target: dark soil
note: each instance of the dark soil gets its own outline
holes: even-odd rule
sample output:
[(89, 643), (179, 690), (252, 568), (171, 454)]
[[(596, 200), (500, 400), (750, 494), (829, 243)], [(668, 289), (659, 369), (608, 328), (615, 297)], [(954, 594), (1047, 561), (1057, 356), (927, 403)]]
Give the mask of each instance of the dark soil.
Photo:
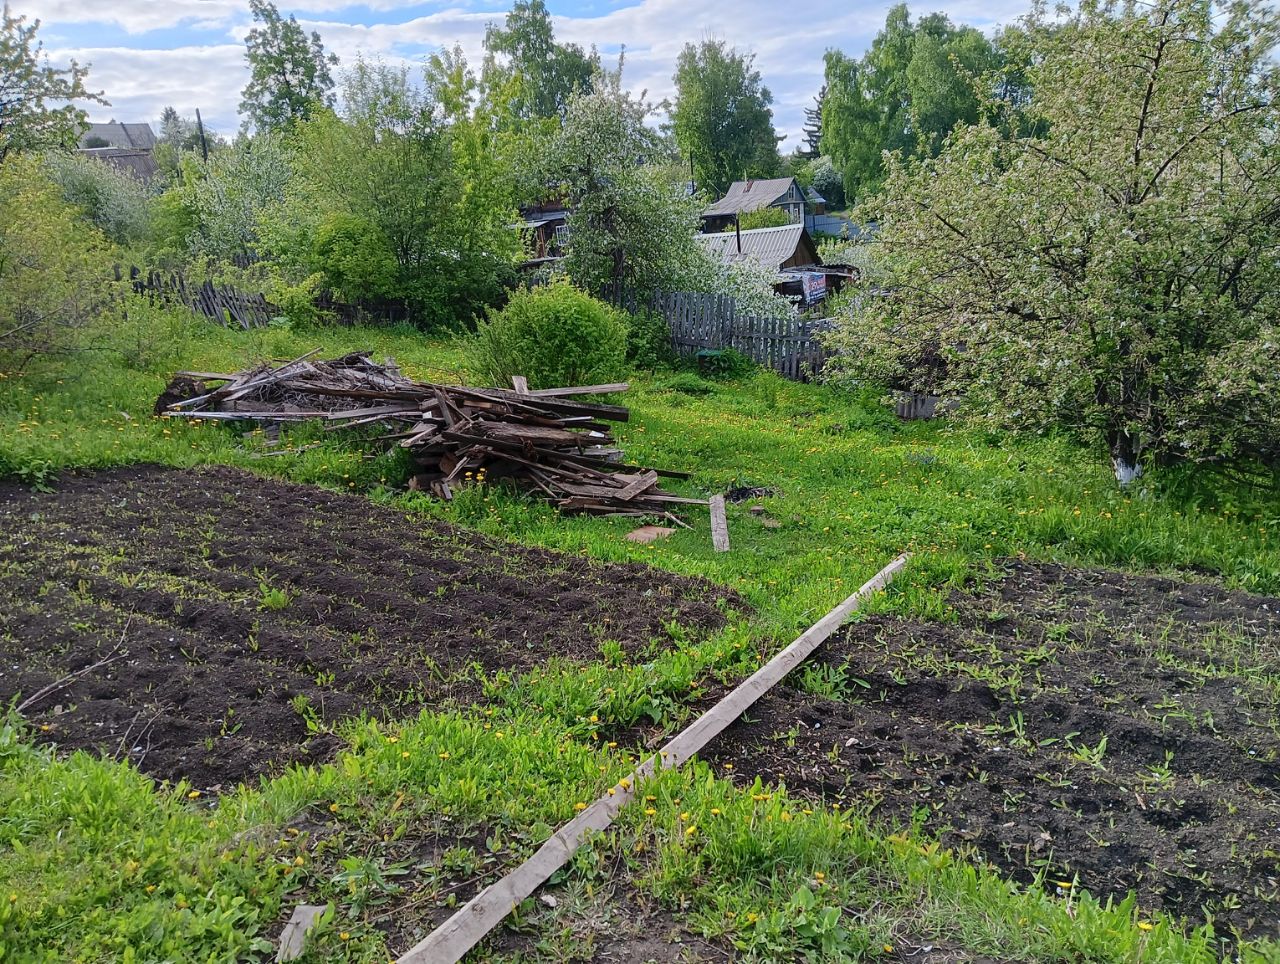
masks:
[(1160, 907), (1198, 922), (1213, 918), (1219, 934), (1276, 935), (1280, 921), (1280, 601), (1198, 584), (1012, 561), (1000, 577), (952, 600), (956, 622), (924, 623), (879, 616), (854, 625), (823, 647), (806, 668), (765, 698), (713, 747), (712, 760), (734, 762), (736, 776), (784, 782), (791, 791), (864, 805), (880, 818), (904, 826), (913, 824), (1025, 881), (1040, 873), (1050, 889), (1075, 880), (1098, 897), (1136, 891), (1144, 908)]
[(664, 627), (673, 620), (697, 634), (723, 626), (725, 609), (740, 604), (729, 590), (636, 565), (601, 565), (580, 557), (505, 544), (449, 525), (423, 522), (361, 497), (279, 482), (223, 467), (188, 471), (137, 467), (65, 479), (52, 494), (0, 486), (0, 664), (0, 704), (22, 698), (106, 658), (116, 658), (40, 699), (25, 712), (41, 739), (131, 760), (147, 773), (214, 789), (296, 762), (331, 755), (338, 741), (307, 726), (307, 716), (328, 722), (365, 713), (378, 717), (411, 715), (421, 706), (480, 699), (482, 676), (525, 670), (552, 657), (596, 661), (603, 640), (618, 640), (631, 654), (670, 643)]

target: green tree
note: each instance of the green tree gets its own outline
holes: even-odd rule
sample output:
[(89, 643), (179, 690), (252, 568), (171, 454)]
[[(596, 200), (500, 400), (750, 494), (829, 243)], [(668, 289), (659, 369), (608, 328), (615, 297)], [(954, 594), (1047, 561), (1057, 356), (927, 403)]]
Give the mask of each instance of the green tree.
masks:
[(317, 108), (332, 105), (334, 84), (329, 68), (339, 63), (336, 55), (326, 54), (319, 34), (313, 31), (309, 38), (292, 15), (285, 21), (271, 0), (249, 0), (256, 25), (246, 37), (246, 59), (252, 76), (243, 91), (240, 110), (254, 126), (262, 130), (281, 128), (306, 118)]
[(79, 209), (65, 200), (37, 157), (19, 157), (0, 165), (0, 372), (9, 373), (25, 369), (36, 356), (63, 352), (75, 347), (78, 331), (95, 318), (110, 295), (111, 248), (101, 233), (80, 215)]
[(516, 123), (561, 117), (575, 91), (590, 90), (595, 73), (601, 68), (594, 48), (589, 54), (578, 45), (556, 43), (550, 16), (543, 0), (516, 0), (502, 27), (490, 23), (485, 36), (486, 59), (483, 70), (484, 85), (494, 103), (503, 103), (505, 116)]
[(74, 205), (113, 242), (126, 246), (144, 241), (149, 231), (149, 208), (151, 197), (144, 183), (132, 174), (97, 159), (80, 154), (52, 153), (46, 157), (46, 170), (53, 181), (61, 190), (66, 201)]
[(1223, 11), (1206, 0), (1163, 0), (1140, 8), (1084, 2), (1071, 17), (1053, 18), (1039, 10), (1023, 24), (1032, 101), (1005, 107), (1027, 112), (1027, 128), (1010, 137), (990, 123), (956, 129), (936, 159), (891, 161), (883, 191), (859, 215), (881, 225), (876, 259), (889, 274), (883, 295), (846, 320), (838, 338), (851, 373), (964, 396), (966, 411), (992, 424), (1043, 431), (1064, 430), (1105, 446), (1120, 484), (1128, 484), (1153, 465), (1180, 460), (1280, 469), (1280, 232), (1280, 74), (1270, 56), (1280, 39), (1280, 16), (1258, 2), (1243, 2)]
[(622, 89), (620, 72), (598, 76), (592, 92), (581, 92), (570, 99), (564, 120), (544, 149), (538, 177), (543, 184), (553, 185), (567, 203), (569, 235), (566, 270), (575, 283), (586, 290), (597, 291), (607, 284), (618, 281), (642, 289), (689, 290), (691, 265), (699, 264), (701, 251), (694, 239), (699, 221), (699, 204), (686, 193), (672, 146), (648, 123), (654, 109)]
[(342, 115), (323, 110), (295, 128), (293, 170), (282, 199), (261, 218), (269, 249), (280, 262), (305, 276), (318, 271), (340, 294), (353, 299), (391, 297), (407, 301), (422, 324), (431, 326), (464, 320), (500, 297), (514, 242), (514, 232), (499, 234), (497, 223), (509, 220), (509, 210), (480, 211), (466, 203), (466, 185), (455, 160), (451, 127), (443, 119), (430, 87), (411, 84), (407, 70), (361, 61), (345, 76)]
[(1001, 59), (993, 45), (976, 28), (953, 26), (944, 14), (933, 13), (912, 24), (907, 6), (900, 3), (890, 9), (884, 26), (860, 62), (834, 50), (826, 53), (826, 92), (822, 117), (822, 149), (844, 173), (846, 193), (855, 198), (875, 189), (883, 177), (883, 151), (935, 155), (947, 133), (960, 123), (974, 124), (981, 116), (984, 97), (979, 90), (980, 82), (1000, 67)]
[(736, 179), (773, 176), (779, 168), (778, 138), (772, 123), (772, 96), (754, 67), (754, 54), (742, 54), (722, 41), (706, 40), (699, 45), (687, 44), (679, 55), (675, 74), (676, 98), (669, 108), (672, 131), (681, 152), (692, 159), (699, 186), (721, 193)]
[(76, 102), (107, 103), (100, 94), (88, 91), (84, 84), (89, 69), (72, 60), (66, 68), (52, 67), (36, 35), (41, 21), (26, 22), (26, 18), (12, 14), (6, 2), (0, 14), (0, 164), (10, 153), (52, 148), (73, 149), (86, 123), (86, 112)]

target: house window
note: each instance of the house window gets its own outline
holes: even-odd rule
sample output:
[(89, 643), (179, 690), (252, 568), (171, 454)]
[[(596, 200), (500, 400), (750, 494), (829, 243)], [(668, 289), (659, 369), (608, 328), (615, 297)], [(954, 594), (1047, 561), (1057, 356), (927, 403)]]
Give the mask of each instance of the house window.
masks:
[(569, 238), (569, 229), (567, 225), (563, 224), (555, 226), (554, 242), (557, 248), (562, 248), (567, 245)]

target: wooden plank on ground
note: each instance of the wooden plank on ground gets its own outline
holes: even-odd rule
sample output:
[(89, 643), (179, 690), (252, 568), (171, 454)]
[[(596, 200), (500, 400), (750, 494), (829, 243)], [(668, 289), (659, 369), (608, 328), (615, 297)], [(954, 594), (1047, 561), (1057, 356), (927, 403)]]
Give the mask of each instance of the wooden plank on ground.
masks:
[(719, 494), (711, 497), (709, 501), (713, 548), (718, 552), (725, 552), (730, 550), (730, 544), (724, 496)]
[(906, 564), (911, 554), (903, 553), (673, 739), (666, 746), (556, 832), (527, 861), (500, 880), (484, 889), (429, 935), (399, 958), (397, 964), (456, 964), (516, 907), (571, 858), (590, 833), (605, 830), (657, 769), (681, 766), (755, 703), (762, 695), (793, 671), (870, 596), (886, 586)]
[(615, 498), (624, 501), (628, 501), (658, 483), (658, 473), (654, 471), (647, 471), (642, 473), (616, 494)]
[(530, 394), (526, 377), (522, 375), (513, 375), (511, 379), (513, 386), (515, 392), (522, 395)]

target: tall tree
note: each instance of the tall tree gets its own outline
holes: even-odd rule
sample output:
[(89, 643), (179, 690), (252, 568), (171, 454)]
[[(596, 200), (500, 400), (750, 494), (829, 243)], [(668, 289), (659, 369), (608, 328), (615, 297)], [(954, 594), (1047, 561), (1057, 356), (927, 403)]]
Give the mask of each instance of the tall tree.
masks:
[(823, 103), (828, 89), (825, 83), (814, 99), (814, 105), (804, 109), (805, 120), (803, 128), (804, 146), (799, 152), (804, 157), (810, 160), (818, 158), (821, 153)]
[(1122, 485), (1156, 465), (1186, 459), (1233, 467), (1259, 467), (1273, 483), (1280, 475), (1280, 228), (1280, 72), (1270, 54), (1280, 42), (1280, 13), (1256, 0), (1221, 9), (1209, 0), (1160, 0), (1142, 7), (1085, 1), (1067, 18), (1037, 12), (1023, 24), (1032, 101), (1005, 105), (1010, 112), (1026, 109), (1028, 124), (1012, 136), (987, 122), (954, 130), (936, 159), (891, 159), (883, 191), (860, 214), (882, 225), (875, 248), (888, 274), (882, 293), (841, 326), (847, 364), (864, 376), (884, 376), (906, 386), (962, 395), (965, 411), (989, 424), (1075, 434), (1104, 448)]
[(495, 101), (504, 103), (508, 116), (517, 122), (561, 117), (571, 96), (578, 90), (591, 90), (593, 79), (600, 66), (596, 50), (586, 53), (580, 45), (556, 43), (549, 13), (543, 0), (516, 0), (503, 25), (489, 24), (485, 39), (484, 85)]
[(40, 20), (27, 23), (25, 17), (14, 16), (7, 2), (0, 13), (0, 164), (12, 152), (59, 147), (69, 149), (74, 147), (86, 123), (86, 111), (75, 102), (94, 102), (107, 105), (100, 93), (91, 92), (83, 85), (89, 69), (72, 60), (65, 69), (51, 66), (36, 35), (40, 26)]
[(246, 57), (252, 77), (243, 91), (240, 110), (257, 129), (278, 129), (308, 117), (317, 107), (332, 106), (334, 83), (329, 69), (339, 63), (336, 55), (326, 53), (318, 32), (313, 31), (308, 38), (294, 16), (283, 19), (272, 0), (249, 0), (256, 25), (246, 37)]
[(669, 108), (672, 130), (681, 152), (692, 158), (699, 186), (721, 193), (735, 179), (773, 176), (780, 166), (777, 135), (772, 124), (772, 96), (754, 66), (754, 54), (743, 54), (719, 40), (705, 40), (700, 45), (687, 44), (679, 56), (675, 73), (676, 99)]
[(884, 27), (859, 62), (832, 50), (826, 56), (827, 95), (823, 108), (823, 153), (830, 155), (844, 174), (846, 191), (851, 198), (875, 189), (884, 175), (882, 155), (884, 151), (926, 155), (936, 154), (946, 134), (959, 123), (976, 123), (981, 113), (983, 97), (978, 90), (978, 80), (999, 67), (1000, 57), (990, 42), (974, 27), (956, 27), (941, 13), (928, 14), (913, 25), (907, 5), (900, 3), (889, 10)]

